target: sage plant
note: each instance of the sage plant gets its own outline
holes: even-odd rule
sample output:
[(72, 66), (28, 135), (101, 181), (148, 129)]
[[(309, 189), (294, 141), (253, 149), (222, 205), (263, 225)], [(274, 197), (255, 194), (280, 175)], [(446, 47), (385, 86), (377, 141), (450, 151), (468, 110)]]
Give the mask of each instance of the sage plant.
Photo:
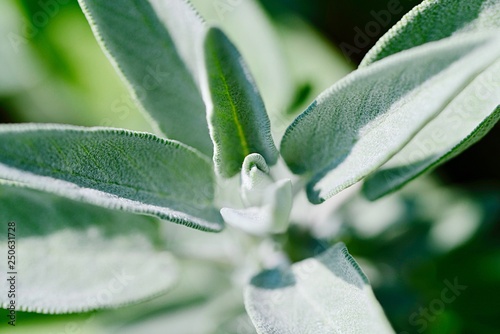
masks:
[[(208, 232), (220, 232), (224, 229), (238, 230), (248, 238), (249, 250), (286, 232), (291, 223), (298, 223), (291, 209), (315, 210), (327, 205), (330, 198), (363, 180), (362, 193), (372, 201), (395, 191), (453, 157), (483, 137), (498, 120), (500, 113), (500, 0), (425, 0), (386, 33), (364, 58), (359, 68), (325, 90), (289, 124), (284, 124), (283, 97), (290, 93), (286, 81), (261, 75), (255, 79), (248, 64), (223, 29), (207, 23), (185, 0), (78, 0), (99, 43), (156, 130), (155, 134), (113, 128), (44, 124), (0, 124), (0, 220), (17, 222), (20, 252), (17, 309), (43, 313), (70, 313), (117, 307), (151, 298), (169, 290), (179, 279), (176, 255), (162, 251), (158, 220)], [(284, 252), (258, 258), (254, 264), (261, 269), (241, 287), (245, 308), (258, 333), (393, 333), (365, 275), (341, 242), (317, 256), (292, 264)], [(0, 297), (3, 308), (10, 308), (4, 292)], [(305, 194), (310, 203), (321, 206), (308, 205), (296, 199)], [(268, 29), (259, 25), (263, 20), (255, 20), (256, 32)], [(1, 249), (6, 248), (7, 239), (1, 238)]]

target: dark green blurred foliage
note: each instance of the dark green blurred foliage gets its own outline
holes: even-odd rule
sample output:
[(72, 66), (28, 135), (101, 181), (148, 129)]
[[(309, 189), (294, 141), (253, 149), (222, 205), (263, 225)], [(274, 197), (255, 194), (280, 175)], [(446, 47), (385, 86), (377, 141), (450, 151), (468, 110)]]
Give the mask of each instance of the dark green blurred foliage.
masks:
[[(39, 58), (43, 60), (46, 65), (55, 75), (59, 75), (70, 80), (78, 80), (77, 76), (63, 51), (59, 49), (51, 38), (51, 34), (46, 31), (50, 29), (50, 20), (60, 14), (65, 15), (70, 11), (75, 14), (80, 11), (77, 1), (71, 0), (59, 1), (61, 2), (22, 0), (18, 0), (18, 5), (23, 13), (27, 24), (33, 27), (32, 31), (28, 36), (31, 41), (34, 50)], [(44, 18), (49, 17), (46, 24)]]
[[(358, 49), (350, 54), (350, 59), (356, 63), (360, 62), (364, 55), (384, 33), (402, 17), (407, 12), (422, 1), (420, 0), (315, 0), (310, 1), (302, 0), (260, 0), (263, 5), (274, 17), (278, 17), (289, 11), (296, 13), (306, 18), (314, 25), (334, 43), (340, 46), (344, 43)], [(356, 36), (360, 30), (364, 33), (368, 32), (368, 38), (366, 44), (356, 45)], [(388, 9), (394, 9), (387, 18), (383, 17), (378, 18), (380, 13), (388, 11)], [(375, 23), (370, 26), (370, 22)]]
[[(412, 333), (497, 333), (499, 328), (497, 317), (500, 311), (500, 302), (494, 297), (500, 294), (500, 256), (500, 246), (498, 242), (500, 215), (500, 192), (480, 192), (467, 194), (483, 213), (477, 230), (468, 241), (454, 249), (442, 253), (429, 245), (429, 235), (434, 221), (419, 216), (422, 210), (417, 208), (413, 198), (405, 198), (407, 209), (405, 228), (397, 232), (397, 237), (391, 238), (387, 236), (395, 231), (386, 231), (376, 238), (368, 239), (354, 238), (348, 245), (352, 252), (368, 259), (374, 263), (384, 266), (395, 274), (392, 280), (386, 280), (374, 290), (396, 330)], [(444, 297), (454, 299), (451, 303), (441, 303), (443, 290), (447, 287), (446, 281), (453, 284), (455, 280), (466, 287), (455, 299), (448, 291)]]
[[(325, 223), (338, 226), (337, 232), (330, 236), (319, 237), (299, 228), (290, 229), (286, 237), (285, 250), (295, 262), (322, 252), (340, 240), (344, 241), (352, 254), (358, 261), (369, 277), (375, 293), (397, 333), (498, 333), (499, 327), (498, 318), (500, 303), (496, 297), (500, 294), (500, 194), (500, 190), (465, 192), (459, 188), (449, 188), (425, 179), (397, 193), (373, 203), (357, 197), (346, 203)], [(448, 285), (458, 284), (458, 295), (453, 295)]]

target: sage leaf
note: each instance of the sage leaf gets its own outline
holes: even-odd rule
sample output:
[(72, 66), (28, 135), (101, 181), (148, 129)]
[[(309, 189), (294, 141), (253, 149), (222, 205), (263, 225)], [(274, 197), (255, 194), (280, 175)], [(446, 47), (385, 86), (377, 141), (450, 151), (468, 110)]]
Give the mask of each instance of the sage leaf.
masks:
[(165, 140), (150, 134), (103, 128), (85, 128), (72, 126), (27, 124), (29, 125), (0, 125), (0, 178), (18, 182), (30, 187), (105, 207), (143, 214), (153, 215), (173, 222), (208, 231), (218, 231), (222, 229), (222, 219), (213, 205), (214, 191), (214, 176), (210, 160), (196, 151), (178, 142)]
[(211, 157), (213, 147), (209, 135), (204, 103), (200, 91), (199, 83), (201, 55), (201, 39), (205, 30), (202, 20), (189, 4), (182, 0), (157, 1), (137, 0), (120, 0), (116, 1), (96, 0), (78, 0), (102, 48), (127, 83), (134, 97), (148, 114), (159, 130), (169, 138), (178, 140), (199, 150)]
[(268, 270), (261, 273), (252, 279), (245, 291), (245, 304), (247, 311), (259, 334), (316, 333), (394, 333), (372, 291), (367, 278), (341, 242), (332, 247), (328, 251), (314, 258), (310, 258), (293, 265), (289, 268)]
[[(363, 191), (368, 198), (373, 200), (400, 188), (413, 179), (447, 161), (460, 153), (479, 140), (492, 128), (499, 118), (498, 106), (500, 105), (500, 66), (498, 62), (475, 79), (438, 117), (433, 120), (407, 145), (371, 177), (366, 180)], [(500, 29), (500, 2), (485, 0), (464, 1), (460, 0), (442, 0), (440, 1), (425, 1), (407, 14), (403, 20), (385, 35), (380, 40), (370, 51), (360, 66), (365, 66), (388, 55), (432, 41), (454, 35)]]
[(250, 70), (254, 77), (268, 111), (273, 132), (280, 121), (279, 117), (291, 101), (293, 89), (289, 66), (286, 61), (287, 57), (281, 45), (282, 37), (276, 30), (271, 19), (267, 14), (258, 0), (232, 1), (208, 0), (191, 0), (194, 6), (210, 24), (220, 27), (234, 43), (246, 61)]
[(205, 50), (205, 61), (207, 72), (207, 90), (204, 94), (208, 105), (207, 115), (211, 130), (211, 136), (214, 143), (214, 159), (216, 170), (219, 174), (225, 177), (231, 177), (238, 173), (246, 156), (252, 153), (258, 153), (265, 158), (267, 164), (272, 165), (277, 161), (278, 153), (271, 136), (270, 123), (264, 104), (259, 94), (256, 86), (240, 54), (222, 31), (217, 28), (211, 28), (207, 33), (204, 44)]
[(369, 51), (362, 61), (360, 67), (366, 66), (389, 55), (421, 45), (455, 35), (500, 29), (500, 2), (496, 0), (425, 0), (408, 13), (382, 37), (378, 40), (374, 47)]
[[(2, 261), (0, 267), (4, 275), (12, 271), (16, 272), (16, 308), (20, 311), (44, 313), (59, 313), (82, 312), (103, 308), (116, 307), (151, 298), (170, 289), (178, 276), (176, 262), (170, 254), (157, 249), (159, 228), (159, 222), (150, 217), (133, 215), (78, 202), (33, 190), (4, 185), (0, 185), (0, 221), (2, 221), (2, 231), (0, 235), (0, 247), (6, 250), (12, 243), (7, 236), (15, 236), (15, 246), (17, 254), (13, 271), (7, 268), (7, 261)], [(11, 284), (4, 278), (0, 284), (0, 304), (4, 309), (9, 307), (7, 292)], [(7, 233), (7, 222), (14, 222), (16, 227)]]
[(500, 118), (500, 60), (496, 64), (476, 78), (444, 111), (427, 125), (401, 150), (378, 170), (366, 179), (363, 186), (363, 192), (367, 198), (374, 200), (400, 188), (423, 173), (428, 172), (459, 154), (478, 141), (490, 131)]
[(442, 112), (483, 72), (488, 70), (500, 56), (500, 42), (496, 33), (474, 33), (455, 36), (400, 52), (354, 72), (320, 95), (312, 105), (291, 124), (281, 142), (281, 152), (292, 172), (304, 174), (311, 180), (308, 186), (308, 197), (314, 203), (319, 203), (367, 176), (386, 162), (401, 149), (430, 121)]

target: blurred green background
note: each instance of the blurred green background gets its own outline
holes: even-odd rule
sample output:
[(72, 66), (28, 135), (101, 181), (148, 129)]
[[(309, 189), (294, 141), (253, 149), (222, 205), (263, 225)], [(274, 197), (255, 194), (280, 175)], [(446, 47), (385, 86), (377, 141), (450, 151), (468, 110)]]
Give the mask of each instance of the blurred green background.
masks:
[[(421, 180), (414, 183), (402, 191), (371, 204), (356, 194), (320, 224), (311, 228), (298, 224), (281, 240), (294, 261), (316, 254), (338, 240), (344, 241), (371, 280), (376, 295), (398, 333), (500, 333), (500, 160), (497, 156), (500, 146), (498, 124), (481, 142)], [(76, 0), (0, 0), (0, 123), (29, 122), (62, 123), (89, 126), (109, 126), (146, 131), (152, 131), (96, 42)], [(261, 0), (276, 29), (293, 78), (291, 85), (293, 95), (283, 117), (289, 120), (312, 101), (317, 94), (354, 68), (377, 39), (419, 1), (352, 0)], [(175, 320), (165, 317), (178, 330), (171, 333), (183, 333), (200, 314), (219, 314), (219, 303), (234, 303), (233, 298), (212, 303), (210, 298), (224, 290), (224, 270), (194, 261), (188, 265), (194, 277), (200, 275), (209, 279), (195, 290), (201, 293), (186, 301), (186, 291), (177, 291), (178, 297), (162, 297), (166, 304), (152, 303), (140, 313), (135, 308), (119, 312), (108, 311), (89, 314), (56, 316), (18, 313), (18, 327), (12, 333), (91, 333), (101, 324), (117, 322), (131, 324), (143, 322), (174, 310)], [(379, 24), (379, 31), (374, 32), (362, 46), (357, 43), (359, 31), (366, 32), (367, 24), (375, 20), (374, 14), (387, 10), (390, 2), (398, 5), (398, 13), (390, 16), (390, 23)], [(442, 302), (442, 290), (455, 281), (466, 287), (452, 302)], [(213, 333), (249, 333), (251, 326), (222, 323)], [(236, 320), (243, 311), (239, 306), (232, 309)], [(142, 329), (130, 329), (130, 333), (143, 333)]]

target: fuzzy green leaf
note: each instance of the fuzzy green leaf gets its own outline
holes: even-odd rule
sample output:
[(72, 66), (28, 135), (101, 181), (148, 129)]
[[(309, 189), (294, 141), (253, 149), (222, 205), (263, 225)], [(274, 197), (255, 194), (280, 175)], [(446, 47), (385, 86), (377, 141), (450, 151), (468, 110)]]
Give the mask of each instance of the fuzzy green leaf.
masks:
[(293, 84), (284, 51), (281, 47), (281, 39), (272, 22), (258, 0), (232, 1), (210, 0), (190, 0), (195, 7), (210, 24), (220, 27), (234, 43), (245, 59), (260, 91), (268, 111), (273, 131), (275, 130), (274, 125), (279, 125), (272, 121), (281, 122), (279, 117), (292, 100)]
[(307, 174), (311, 180), (308, 186), (308, 198), (315, 203), (321, 202), (365, 177), (381, 166), (400, 150), (430, 121), (441, 113), (464, 93), (473, 82), (492, 66), (500, 56), (500, 44), (497, 33), (473, 33), (455, 36), (398, 53), (356, 71), (327, 90), (289, 127), (281, 143), (282, 155), (293, 172)]
[[(150, 298), (168, 290), (177, 279), (177, 267), (175, 261), (168, 253), (156, 249), (157, 238), (159, 231), (159, 223), (150, 217), (132, 215), (77, 202), (60, 197), (22, 188), (0, 185), (0, 220), (2, 224), (0, 235), (0, 248), (7, 251), (8, 246), (15, 245), (17, 255), (12, 268), (7, 268), (7, 259), (1, 262), (2, 280), (0, 284), (0, 305), (6, 309), (10, 303), (6, 291), (10, 290), (10, 282), (4, 278), (12, 276), (7, 272), (15, 272), (16, 296), (16, 310), (44, 313), (57, 313), (80, 312), (96, 309), (114, 307)], [(15, 222), (15, 229), (8, 230), (8, 222)], [(11, 241), (15, 234), (15, 244)]]
[(202, 39), (205, 28), (201, 19), (188, 3), (182, 0), (171, 0), (167, 1), (125, 0), (112, 1), (102, 0), (79, 0), (95, 34), (103, 49), (128, 84), (133, 94), (145, 111), (147, 111), (160, 131), (170, 138), (181, 141), (211, 156), (213, 147), (209, 135), (204, 105), (199, 88), (199, 63), (202, 57), (201, 48)]
[(478, 141), (490, 131), (500, 118), (500, 61), (490, 69), (483, 73), (438, 116), (427, 125), (399, 152), (372, 175), (365, 180), (363, 187), (363, 192), (369, 199), (374, 200), (403, 187), (407, 183), (426, 172), (428, 172), (459, 154)]
[(317, 257), (308, 259), (293, 265), (287, 269), (278, 269), (265, 271), (253, 278), (245, 293), (245, 306), (259, 334), (326, 333), (394, 333), (374, 295), (366, 277), (341, 242)]
[(206, 100), (210, 101), (208, 109), (208, 117), (211, 128), (211, 134), (214, 145), (214, 160), (217, 172), (226, 177), (230, 177), (239, 172), (245, 157), (252, 153), (258, 153), (264, 157), (267, 164), (272, 165), (277, 161), (278, 153), (273, 141), (270, 130), (270, 124), (264, 104), (259, 94), (256, 86), (240, 54), (222, 31), (216, 28), (211, 28), (206, 35), (205, 44), (205, 62), (207, 70), (207, 83)]
[(408, 13), (380, 39), (364, 58), (360, 66), (363, 67), (383, 58), (398, 52), (455, 35), (464, 33), (481, 32), (488, 30), (495, 30), (500, 28), (500, 1), (496, 0), (425, 0)]
[(0, 125), (0, 178), (18, 182), (30, 187), (54, 193), (59, 195), (105, 207), (152, 215), (202, 230), (217, 231), (222, 228), (222, 218), (213, 206), (214, 190), (214, 178), (211, 162), (198, 152), (178, 142), (164, 140), (150, 134), (102, 128), (88, 128), (54, 125)]
[[(398, 189), (417, 177), (454, 157), (482, 138), (494, 125), (499, 120), (500, 90), (500, 63), (498, 62), (493, 66), (484, 72), (475, 80), (437, 117), (433, 120), (407, 145), (371, 177), (366, 180), (363, 190), (366, 196), (373, 200)], [(362, 62), (361, 66), (365, 66), (386, 56), (428, 42), (445, 38), (453, 34), (458, 35), (469, 32), (477, 32), (500, 28), (500, 1), (482, 0), (443, 0), (439, 1), (425, 1), (407, 14), (403, 20), (383, 36)]]

